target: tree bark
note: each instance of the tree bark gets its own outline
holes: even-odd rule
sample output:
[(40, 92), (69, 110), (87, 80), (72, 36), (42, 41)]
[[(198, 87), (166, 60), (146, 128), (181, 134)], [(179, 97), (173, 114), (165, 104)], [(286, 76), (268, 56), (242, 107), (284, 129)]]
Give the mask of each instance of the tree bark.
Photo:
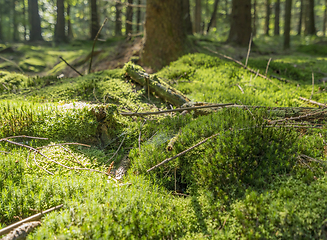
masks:
[(65, 25), (64, 8), (64, 0), (57, 0), (57, 17), (55, 29), (55, 42), (59, 43), (61, 42), (65, 42)]
[(133, 4), (133, 0), (128, 0), (128, 4), (129, 4), (127, 7), (126, 12), (126, 23), (125, 27), (126, 29), (126, 36), (128, 36), (132, 34), (133, 28), (132, 24), (133, 20), (133, 8), (130, 4)]
[(326, 36), (326, 28), (327, 14), (327, 0), (325, 0), (325, 6), (323, 20), (323, 36)]
[(116, 2), (115, 6), (116, 10), (115, 23), (115, 36), (121, 36), (122, 34), (122, 20), (121, 22), (122, 7), (120, 2)]
[(300, 36), (302, 32), (302, 27), (304, 11), (303, 12), (304, 4), (304, 0), (300, 0), (300, 8), (299, 19), (298, 28), (297, 35)]
[(286, 0), (285, 5), (285, 18), (284, 35), (284, 48), (285, 50), (290, 48), (290, 33), (291, 19), (292, 1), (293, 0)]
[(308, 9), (308, 28), (306, 32), (307, 35), (316, 35), (315, 21), (314, 6), (314, 0), (309, 0)]
[(25, 0), (22, 0), (23, 8), (23, 20), (24, 36), (24, 41), (28, 40), (27, 39), (27, 31), (26, 16), (26, 7)]
[(275, 15), (274, 30), (274, 34), (275, 36), (279, 36), (280, 34), (280, 25), (279, 27), (280, 23), (280, 0), (277, 0), (275, 4)]
[(265, 35), (269, 36), (269, 32), (270, 28), (269, 24), (270, 20), (270, 14), (271, 10), (270, 6), (271, 0), (266, 0), (266, 11), (265, 26)]
[(215, 0), (214, 4), (214, 8), (211, 18), (207, 27), (207, 34), (210, 30), (211, 26), (212, 26), (214, 21), (216, 21), (216, 19), (218, 7), (219, 0)]
[(141, 59), (144, 64), (151, 67), (156, 70), (157, 70), (168, 64), (184, 54), (185, 50), (186, 35), (183, 29), (182, 8), (182, 0), (147, 0), (146, 9), (145, 32), (145, 37), (144, 46)]
[(188, 35), (192, 35), (193, 33), (191, 18), (190, 13), (190, 0), (183, 0), (183, 10), (182, 15), (184, 27), (185, 33)]
[(30, 34), (29, 39), (31, 42), (36, 41), (43, 41), (43, 39), (41, 33), (41, 22), (39, 13), (38, 0), (28, 0), (28, 9), (30, 28)]
[(66, 38), (68, 41), (72, 39), (73, 38), (73, 34), (71, 22), (71, 16), (70, 12), (71, 6), (68, 2), (66, 13), (67, 11), (67, 36)]
[[(3, 35), (2, 30), (3, 32), (2, 25), (2, 9), (0, 9), (0, 42), (3, 42), (4, 38), (3, 40)], [(0, 3), (2, 4), (1, 0)]]
[(17, 15), (16, 6), (17, 3), (16, 0), (13, 0), (12, 3), (12, 13), (13, 29), (13, 41), (16, 42), (19, 40), (18, 31)]
[(202, 11), (201, 0), (196, 0), (195, 5), (196, 3), (195, 7), (194, 18), (194, 29), (195, 33), (200, 33), (202, 32), (201, 21), (201, 15)]
[(94, 40), (100, 27), (99, 24), (98, 16), (97, 5), (97, 0), (90, 0), (90, 4), (91, 22), (91, 39)]
[(253, 37), (256, 36), (257, 28), (256, 26), (257, 22), (257, 2), (258, 1), (254, 0), (253, 5), (253, 9), (252, 24), (252, 29)]
[[(137, 8), (136, 17), (136, 22), (137, 20), (136, 28), (136, 32), (139, 33), (140, 31), (141, 15), (141, 8), (139, 7)], [(138, 0), (137, 4), (140, 5), (141, 5), (141, 0)]]
[(251, 35), (251, 0), (232, 0), (231, 26), (228, 39), (227, 42), (234, 43), (241, 46), (248, 46)]

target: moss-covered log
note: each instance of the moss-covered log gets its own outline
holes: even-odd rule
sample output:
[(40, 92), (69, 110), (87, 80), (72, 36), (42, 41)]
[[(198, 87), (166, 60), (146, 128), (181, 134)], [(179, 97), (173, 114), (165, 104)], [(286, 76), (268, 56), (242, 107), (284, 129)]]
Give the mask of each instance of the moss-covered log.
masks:
[(180, 92), (169, 85), (155, 75), (150, 75), (145, 72), (141, 67), (130, 62), (126, 64), (124, 68), (127, 75), (133, 80), (141, 85), (146, 87), (150, 92), (154, 92), (157, 96), (170, 103), (174, 105), (179, 107), (184, 104), (190, 101), (187, 97)]

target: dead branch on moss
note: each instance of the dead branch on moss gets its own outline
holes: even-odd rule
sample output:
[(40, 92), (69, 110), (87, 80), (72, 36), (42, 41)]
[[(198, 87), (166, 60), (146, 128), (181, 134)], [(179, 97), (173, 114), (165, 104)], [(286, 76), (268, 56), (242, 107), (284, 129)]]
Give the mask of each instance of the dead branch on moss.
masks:
[[(93, 169), (87, 168), (85, 168), (83, 164), (77, 160), (77, 163), (81, 165), (84, 168), (76, 167), (70, 167), (52, 159), (41, 152), (42, 149), (47, 148), (54, 147), (56, 146), (63, 147), (63, 145), (78, 145), (83, 146), (90, 147), (89, 145), (78, 143), (64, 143), (56, 144), (35, 148), (28, 145), (16, 142), (10, 140), (8, 139), (17, 138), (25, 138), (38, 139), (47, 140), (47, 138), (43, 138), (27, 136), (23, 135), (24, 136), (13, 136), (0, 139), (0, 142), (6, 142), (10, 144), (29, 149), (29, 151), (28, 155), (26, 159), (26, 164), (30, 169), (29, 162), (29, 158), (31, 153), (35, 154), (33, 155), (33, 161), (37, 167), (52, 175), (55, 175), (39, 164), (36, 158), (37, 154), (44, 158), (48, 161), (56, 164), (67, 169), (72, 170), (87, 171), (96, 172), (110, 176), (108, 173)], [(66, 152), (73, 158), (76, 160), (77, 159), (72, 153), (72, 152), (67, 150)], [(75, 161), (70, 160), (68, 160), (74, 163), (76, 163)]]
[(81, 76), (83, 76), (83, 74), (82, 74), (72, 66), (63, 58), (60, 56), (59, 58), (68, 66), (77, 73)]
[(63, 204), (57, 206), (46, 210), (36, 214), (32, 216), (15, 223), (4, 228), (0, 230), (0, 236), (8, 233), (14, 229), (20, 226), (25, 223), (33, 221), (36, 221), (42, 218), (43, 216), (44, 215), (52, 211), (59, 209), (63, 207)]
[(0, 57), (0, 58), (13, 64), (24, 74), (24, 71), (20, 68), (18, 64), (17, 64), (13, 61), (1, 56)]
[(298, 98), (301, 100), (306, 101), (312, 104), (317, 105), (323, 107), (327, 107), (327, 105), (322, 103), (317, 102), (312, 100), (301, 97)]
[(122, 141), (117, 150), (110, 159), (109, 159), (104, 163), (107, 163), (114, 158), (119, 151), (127, 135), (125, 135)]

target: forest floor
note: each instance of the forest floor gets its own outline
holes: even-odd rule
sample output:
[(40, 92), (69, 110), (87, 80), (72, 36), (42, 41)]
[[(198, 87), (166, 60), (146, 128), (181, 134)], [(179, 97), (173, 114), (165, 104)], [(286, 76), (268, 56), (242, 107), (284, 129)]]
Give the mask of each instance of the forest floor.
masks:
[[(213, 36), (191, 37), (192, 49), (184, 56), (152, 75), (147, 86), (141, 86), (128, 68), (143, 76), (143, 70), (151, 74), (153, 70), (138, 66), (142, 40), (138, 38), (132, 40), (112, 39), (97, 43), (94, 53), (91, 73), (88, 73), (92, 41), (77, 41), (67, 45), (53, 46), (47, 43), (36, 45), (22, 44), (0, 45), (0, 75), (0, 236), (3, 228), (41, 211), (63, 204), (62, 208), (43, 216), (41, 227), (28, 226), (22, 231), (31, 232), (27, 239), (292, 239), (324, 239), (327, 235), (327, 130), (326, 126), (327, 82), (327, 51), (326, 38), (292, 37), (292, 50), (282, 51), (282, 37), (257, 37), (250, 52), (247, 67), (253, 69), (254, 73), (234, 61), (245, 64), (248, 53), (248, 48), (238, 48), (215, 40)], [(159, 83), (182, 95), (193, 104), (225, 103), (231, 106), (202, 111), (170, 112), (153, 115), (140, 115), (165, 110), (178, 110), (179, 106), (162, 99), (153, 86)], [(85, 76), (80, 76), (58, 58), (61, 56)], [(120, 179), (120, 168), (128, 168), (128, 174)], [(148, 170), (163, 161), (167, 161), (153, 170)], [(302, 97), (316, 102), (302, 101)], [(126, 117), (126, 112), (135, 113)]]

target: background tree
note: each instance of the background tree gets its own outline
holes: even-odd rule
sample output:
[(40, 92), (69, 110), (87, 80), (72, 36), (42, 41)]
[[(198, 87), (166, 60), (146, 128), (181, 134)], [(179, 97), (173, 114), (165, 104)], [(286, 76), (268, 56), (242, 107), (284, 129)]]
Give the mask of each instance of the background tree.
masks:
[(184, 51), (186, 39), (185, 31), (183, 31), (182, 7), (182, 0), (147, 0), (146, 7), (145, 36), (143, 52), (141, 58), (144, 64), (151, 67), (156, 70), (157, 70), (168, 64), (184, 54)]
[(117, 1), (115, 5), (116, 12), (115, 17), (115, 36), (121, 36), (122, 34), (122, 25), (121, 16), (122, 12), (121, 7), (122, 9), (121, 3)]
[(266, 0), (266, 11), (265, 26), (265, 35), (269, 36), (270, 25), (269, 27), (270, 20), (271, 6), (270, 7), (271, 0)]
[(28, 12), (30, 27), (30, 31), (29, 40), (32, 41), (43, 41), (43, 39), (41, 33), (41, 22), (39, 12), (38, 0), (28, 0)]
[(91, 39), (93, 39), (95, 38), (98, 31), (100, 27), (99, 24), (98, 14), (97, 7), (97, 0), (90, 0), (90, 4), (91, 26)]
[(283, 45), (285, 50), (290, 48), (290, 37), (291, 19), (292, 1), (293, 0), (286, 0), (285, 5), (285, 18), (284, 25), (285, 23), (284, 30), (284, 45)]
[(304, 11), (303, 12), (304, 4), (304, 0), (300, 0), (300, 10), (299, 17), (298, 26), (297, 35), (301, 35), (302, 31), (302, 27)]
[(66, 9), (67, 17), (67, 31), (66, 40), (68, 40), (68, 41), (72, 39), (73, 37), (73, 30), (71, 22), (71, 4), (69, 3), (67, 3), (67, 11)]
[(248, 45), (250, 39), (251, 33), (251, 0), (232, 0), (232, 4), (231, 25), (230, 30), (227, 42), (235, 43), (235, 44), (239, 45), (244, 46)]
[(202, 21), (201, 23), (202, 19), (201, 17), (202, 11), (201, 0), (195, 0), (196, 5), (195, 3), (194, 20), (194, 32), (197, 33), (201, 33), (202, 31), (202, 26), (201, 28)]
[(133, 10), (132, 3), (133, 5), (133, 0), (128, 0), (128, 5), (126, 11), (126, 36), (128, 36), (132, 34), (133, 28), (132, 23), (133, 25)]
[(57, 0), (57, 16), (55, 30), (55, 34), (54, 36), (55, 42), (64, 42), (65, 40), (65, 24), (64, 7), (64, 0)]
[(306, 35), (316, 35), (315, 21), (314, 6), (314, 0), (308, 0), (307, 18), (306, 31)]
[(207, 28), (207, 33), (208, 33), (211, 27), (216, 20), (217, 13), (219, 0), (215, 0), (214, 5), (214, 7), (213, 12), (208, 25)]
[(327, 15), (327, 0), (325, 0), (324, 4), (324, 8), (323, 23), (323, 36), (326, 36), (326, 29)]
[(193, 33), (191, 18), (190, 13), (190, 0), (184, 0), (182, 1), (183, 5), (182, 8), (183, 8), (182, 12), (182, 16), (184, 25), (184, 29), (187, 35), (192, 35)]
[(254, 0), (253, 5), (253, 9), (252, 24), (252, 29), (253, 37), (256, 36), (257, 30), (257, 0)]
[(280, 0), (276, 0), (274, 7), (275, 12), (274, 31), (274, 35), (277, 36), (280, 34)]
[[(141, 18), (141, 7), (139, 7), (137, 8), (136, 17), (136, 31), (138, 34), (140, 30)], [(138, 6), (142, 5), (141, 4), (141, 0), (138, 0), (137, 3)]]

